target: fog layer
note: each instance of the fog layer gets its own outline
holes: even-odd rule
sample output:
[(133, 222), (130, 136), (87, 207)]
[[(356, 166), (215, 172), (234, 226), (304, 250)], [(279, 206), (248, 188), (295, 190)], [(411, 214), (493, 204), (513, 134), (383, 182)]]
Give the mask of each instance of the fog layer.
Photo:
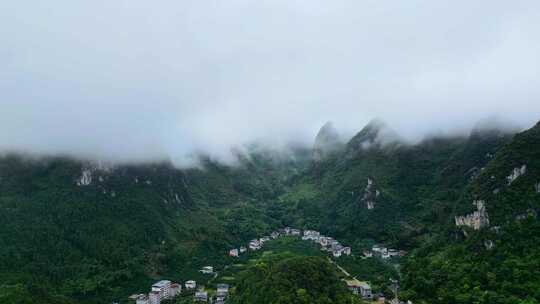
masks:
[(20, 1), (0, 3), (0, 151), (21, 151), (39, 154), (61, 154), (124, 161), (136, 161), (171, 158), (180, 164), (188, 164), (192, 153), (203, 152), (227, 161), (232, 147), (256, 141), (278, 146), (291, 142), (311, 144), (319, 127), (330, 119), (342, 133), (351, 135), (374, 117), (382, 118), (405, 138), (416, 139), (426, 134), (467, 131), (479, 120), (492, 115), (526, 128), (540, 118), (540, 1), (330, 1), (316, 0), (138, 1)]

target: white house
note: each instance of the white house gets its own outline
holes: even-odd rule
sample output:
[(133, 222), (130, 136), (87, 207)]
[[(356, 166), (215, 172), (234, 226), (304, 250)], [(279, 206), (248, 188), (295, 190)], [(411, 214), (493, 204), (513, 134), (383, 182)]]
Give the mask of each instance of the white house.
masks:
[(237, 249), (231, 249), (229, 252), (229, 256), (234, 257), (238, 257), (239, 255), (239, 250)]
[(364, 299), (370, 299), (373, 297), (371, 287), (367, 282), (363, 281), (361, 281), (359, 287), (359, 293), (362, 297)]
[(196, 286), (196, 281), (192, 280), (189, 280), (184, 283), (186, 284), (184, 284), (186, 289), (195, 289), (197, 285)]
[(151, 304), (160, 304), (161, 302), (161, 296), (160, 292), (156, 291), (151, 291), (148, 296), (148, 303)]
[(229, 290), (229, 285), (227, 284), (217, 284), (216, 297), (217, 300), (225, 300), (226, 296), (227, 297)]
[(291, 229), (290, 230), (290, 234), (294, 236), (300, 236), (301, 234), (301, 230), (297, 229), (293, 229), (295, 228)]
[(343, 247), (343, 254), (348, 255), (352, 254), (351, 253), (351, 248), (349, 247)]
[(174, 283), (170, 286), (169, 294), (170, 298), (174, 298), (175, 297), (181, 293), (182, 287), (180, 284)]
[(373, 252), (382, 253), (382, 251), (384, 247), (383, 247), (379, 245), (374, 245), (373, 244), (372, 249)]
[(261, 244), (257, 239), (253, 239), (255, 240), (250, 241), (249, 245), (249, 249), (254, 250), (262, 249), (261, 248)]
[(331, 247), (332, 246), (340, 245), (338, 241), (332, 238), (328, 238), (328, 243)]
[(171, 298), (170, 297), (170, 291), (171, 281), (167, 280), (162, 280), (153, 284), (151, 288), (152, 292), (158, 292), (160, 296), (160, 300), (167, 299)]
[(319, 240), (319, 244), (322, 246), (327, 246), (328, 244), (328, 238), (324, 237), (321, 237)]
[(227, 284), (217, 284), (217, 292), (223, 292), (227, 293), (229, 289), (229, 285)]
[(201, 273), (206, 274), (212, 274), (214, 273), (213, 266), (204, 266), (200, 271)]
[(317, 240), (318, 240), (320, 236), (320, 232), (313, 230), (304, 230), (304, 237), (306, 237), (306, 239)]
[(149, 304), (149, 299), (147, 295), (141, 294), (136, 297), (135, 302), (137, 304)]
[(208, 293), (205, 291), (197, 291), (194, 296), (194, 300), (200, 302), (207, 302), (208, 300)]
[(247, 248), (243, 246), (241, 246), (239, 251), (241, 252), (239, 253), (245, 253), (247, 250)]
[(370, 299), (372, 298), (372, 294), (370, 285), (366, 282), (364, 281), (360, 281), (356, 279), (351, 279), (353, 280), (346, 280), (347, 285), (349, 289), (354, 293), (352, 294), (356, 294), (360, 296), (364, 299)]

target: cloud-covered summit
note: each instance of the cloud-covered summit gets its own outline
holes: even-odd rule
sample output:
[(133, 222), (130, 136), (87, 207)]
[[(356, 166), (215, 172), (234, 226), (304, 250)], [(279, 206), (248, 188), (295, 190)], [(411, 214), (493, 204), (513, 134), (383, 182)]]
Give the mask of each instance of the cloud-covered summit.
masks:
[(233, 147), (256, 141), (278, 146), (291, 142), (311, 144), (319, 127), (331, 119), (342, 132), (351, 136), (373, 117), (381, 117), (405, 138), (417, 138), (432, 132), (457, 132), (470, 129), (481, 118), (496, 115), (521, 127), (531, 126), (540, 116), (540, 39), (540, 4), (536, 1), (407, 1), (403, 2), (295, 0), (165, 1), (154, 3), (143, 1), (40, 2), (24, 1), (6, 1), (0, 7), (0, 151), (23, 151), (41, 154), (63, 154), (126, 161), (172, 158), (179, 163), (189, 163), (191, 154), (202, 152), (227, 160)]

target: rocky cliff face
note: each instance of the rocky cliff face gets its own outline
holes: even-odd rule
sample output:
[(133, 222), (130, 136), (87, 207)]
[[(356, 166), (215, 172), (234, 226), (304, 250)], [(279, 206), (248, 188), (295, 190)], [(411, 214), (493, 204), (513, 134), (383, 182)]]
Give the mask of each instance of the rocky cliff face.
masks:
[(476, 200), (472, 203), (478, 210), (470, 214), (462, 216), (455, 216), (455, 223), (457, 227), (463, 226), (467, 226), (472, 228), (475, 230), (480, 230), (481, 228), (489, 226), (489, 216), (486, 210), (485, 201), (481, 200)]
[(313, 148), (313, 160), (318, 163), (332, 154), (342, 149), (343, 144), (338, 133), (331, 122), (327, 122), (319, 131), (315, 139), (315, 142)]
[(522, 167), (518, 167), (514, 168), (510, 175), (507, 176), (507, 181), (508, 185), (512, 184), (516, 179), (525, 174), (527, 170), (527, 166), (525, 165), (520, 166)]
[(380, 193), (375, 187), (373, 178), (369, 177), (368, 176), (366, 187), (365, 187), (363, 196), (361, 200), (365, 204), (367, 209), (371, 210), (375, 208), (376, 200), (379, 197)]
[(88, 169), (83, 169), (81, 173), (81, 176), (77, 179), (76, 184), (79, 186), (87, 186), (91, 184), (92, 182), (92, 171)]
[(103, 182), (106, 174), (109, 174), (113, 172), (114, 168), (113, 166), (105, 163), (95, 161), (97, 162), (88, 162), (83, 165), (80, 176), (76, 180), (75, 182), (77, 186), (88, 186), (92, 184), (92, 182), (96, 181)]

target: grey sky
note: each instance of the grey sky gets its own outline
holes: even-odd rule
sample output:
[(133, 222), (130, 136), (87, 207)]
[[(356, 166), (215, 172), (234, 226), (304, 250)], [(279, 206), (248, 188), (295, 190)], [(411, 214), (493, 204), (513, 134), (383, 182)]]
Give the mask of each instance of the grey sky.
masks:
[(0, 150), (21, 150), (39, 153), (67, 153), (81, 156), (128, 160), (140, 160), (169, 157), (183, 161), (185, 155), (195, 151), (204, 151), (226, 159), (230, 147), (256, 140), (279, 144), (293, 140), (310, 144), (319, 128), (326, 120), (332, 120), (337, 128), (348, 134), (358, 130), (373, 117), (381, 117), (406, 138), (416, 138), (435, 132), (454, 132), (468, 129), (478, 120), (495, 115), (526, 128), (540, 118), (540, 1), (394, 1), (328, 0), (126, 1), (2, 1), (0, 10)]

